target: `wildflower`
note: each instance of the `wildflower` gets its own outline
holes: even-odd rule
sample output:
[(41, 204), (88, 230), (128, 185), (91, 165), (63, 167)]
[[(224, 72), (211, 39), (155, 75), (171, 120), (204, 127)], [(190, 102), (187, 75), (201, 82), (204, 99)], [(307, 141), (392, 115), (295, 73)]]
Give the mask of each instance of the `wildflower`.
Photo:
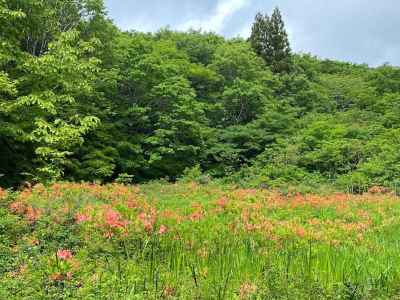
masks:
[(139, 207), (139, 205), (135, 199), (131, 198), (129, 198), (126, 203), (127, 203), (127, 207), (131, 209), (135, 209), (135, 208)]
[(167, 227), (165, 225), (161, 225), (159, 230), (159, 234), (162, 235), (166, 233), (167, 231)]
[(57, 256), (59, 259), (67, 261), (68, 260), (72, 258), (72, 254), (70, 250), (58, 250), (57, 252)]
[(75, 216), (75, 220), (77, 224), (79, 224), (85, 222), (89, 220), (89, 217), (86, 215), (81, 213), (77, 213)]
[(24, 189), (24, 190), (20, 192), (17, 198), (18, 201), (25, 202), (29, 200), (29, 199), (32, 195), (32, 191), (29, 187), (28, 189)]
[(202, 219), (204, 216), (202, 211), (200, 210), (198, 210), (194, 212), (190, 215), (190, 220), (194, 221), (198, 221)]
[(157, 214), (155, 210), (153, 209), (152, 208), (150, 214), (147, 214), (143, 212), (138, 215), (138, 218), (143, 225), (145, 230), (145, 231), (149, 233), (153, 231), (154, 225), (156, 221), (157, 217)]
[(109, 209), (106, 213), (105, 217), (106, 221), (106, 223), (112, 227), (118, 227), (119, 222), (120, 218), (120, 214), (117, 212), (113, 210)]
[(51, 186), (51, 194), (52, 192), (51, 197), (54, 198), (59, 198), (63, 196), (63, 192), (62, 191), (63, 186), (61, 184), (57, 183), (56, 183)]
[(304, 228), (300, 226), (299, 226), (294, 229), (296, 230), (294, 230), (296, 235), (301, 238), (304, 238), (306, 234), (306, 232)]
[(122, 221), (121, 215), (117, 212), (111, 209), (109, 209), (108, 211), (107, 209), (105, 216), (105, 220), (108, 225), (113, 228), (125, 228), (128, 222), (123, 220)]
[(144, 228), (146, 232), (151, 232), (153, 229), (153, 225), (150, 221), (146, 220), (144, 220), (143, 223)]
[(26, 210), (26, 205), (22, 202), (19, 201), (11, 203), (9, 207), (12, 212), (20, 215), (24, 214)]
[(41, 210), (40, 209), (36, 209), (30, 206), (26, 207), (25, 216), (30, 223), (34, 223), (35, 222), (39, 219), (42, 214)]
[(228, 199), (225, 197), (223, 197), (219, 199), (216, 202), (216, 204), (220, 207), (224, 209), (224, 207), (225, 209), (228, 203)]

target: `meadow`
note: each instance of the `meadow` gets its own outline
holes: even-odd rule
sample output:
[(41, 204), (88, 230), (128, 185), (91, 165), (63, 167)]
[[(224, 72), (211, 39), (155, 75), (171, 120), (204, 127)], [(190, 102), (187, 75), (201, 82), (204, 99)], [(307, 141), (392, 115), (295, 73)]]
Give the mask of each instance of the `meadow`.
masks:
[(47, 187), (39, 185), (16, 192), (0, 191), (0, 299), (395, 299), (400, 296), (400, 203), (396, 194), (374, 187), (367, 193), (356, 195), (341, 193), (325, 195), (304, 194), (257, 189), (245, 189), (213, 183), (202, 185), (193, 182), (169, 183), (155, 182), (138, 186), (115, 184), (104, 185), (67, 183), (58, 183)]

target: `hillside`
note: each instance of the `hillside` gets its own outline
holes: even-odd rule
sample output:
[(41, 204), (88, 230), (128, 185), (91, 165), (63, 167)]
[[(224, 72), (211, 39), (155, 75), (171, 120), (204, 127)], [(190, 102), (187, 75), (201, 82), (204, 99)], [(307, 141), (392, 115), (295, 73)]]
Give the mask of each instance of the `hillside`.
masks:
[[(292, 54), (278, 10), (271, 17), (278, 29), (271, 29), (261, 14), (256, 17), (250, 40), (224, 38), (215, 34), (195, 31), (179, 32), (164, 29), (154, 33), (122, 32), (107, 17), (102, 1), (74, 1), (61, 4), (57, 1), (17, 1), (0, 2), (0, 158), (0, 187), (16, 187), (25, 182), (33, 183), (57, 180), (111, 182), (118, 178), (129, 178), (138, 183), (163, 178), (173, 181), (188, 172), (202, 172), (207, 177), (219, 178), (251, 187), (305, 186), (314, 190), (323, 185), (354, 192), (365, 190), (374, 185), (397, 187), (399, 174), (399, 137), (400, 69), (387, 65), (378, 68), (320, 59), (311, 55)], [(280, 37), (278, 44), (262, 44), (275, 37)], [(273, 37), (264, 38), (263, 31), (272, 32)]]

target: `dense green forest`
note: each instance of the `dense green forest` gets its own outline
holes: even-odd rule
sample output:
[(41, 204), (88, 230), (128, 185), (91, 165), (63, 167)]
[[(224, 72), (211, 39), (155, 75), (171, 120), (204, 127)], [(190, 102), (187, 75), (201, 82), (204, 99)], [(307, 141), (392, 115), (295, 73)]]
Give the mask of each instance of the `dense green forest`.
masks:
[(227, 39), (212, 33), (197, 31), (179, 32), (163, 29), (155, 33), (123, 32), (109, 20), (102, 0), (0, 0), (0, 186), (11, 187), (27, 182), (58, 180), (110, 182), (117, 179), (141, 182), (163, 178), (174, 180), (185, 175), (218, 178), (247, 185), (281, 186), (286, 184), (314, 186), (332, 184), (343, 189), (351, 186), (355, 190), (374, 185), (392, 186), (400, 176), (400, 68), (387, 65), (374, 68), (368, 66), (321, 59), (308, 54), (295, 54), (291, 50), (279, 10), (275, 10), (271, 16), (258, 14), (255, 19), (251, 37), (247, 40), (239, 38)]

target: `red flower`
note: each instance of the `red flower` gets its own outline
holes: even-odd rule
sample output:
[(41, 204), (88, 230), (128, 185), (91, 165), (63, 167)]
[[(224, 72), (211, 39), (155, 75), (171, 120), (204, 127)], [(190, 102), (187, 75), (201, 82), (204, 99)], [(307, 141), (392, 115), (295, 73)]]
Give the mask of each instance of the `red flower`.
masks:
[(64, 261), (71, 259), (73, 256), (70, 250), (61, 250), (61, 249), (57, 251), (57, 257), (62, 260), (66, 260)]

